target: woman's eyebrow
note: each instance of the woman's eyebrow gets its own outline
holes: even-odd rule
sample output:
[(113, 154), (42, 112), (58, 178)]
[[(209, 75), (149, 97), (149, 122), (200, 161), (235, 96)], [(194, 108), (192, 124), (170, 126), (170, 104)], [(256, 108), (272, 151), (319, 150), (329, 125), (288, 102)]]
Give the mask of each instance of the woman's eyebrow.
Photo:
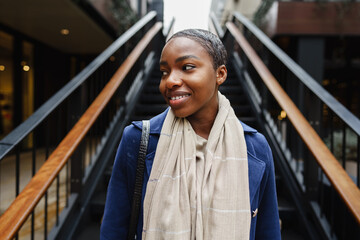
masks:
[[(184, 55), (186, 56), (182, 56), (176, 59), (175, 62), (175, 63), (180, 62), (186, 59), (193, 58), (201, 60), (200, 59), (200, 58), (194, 55)], [(168, 65), (167, 61), (160, 61), (159, 65), (160, 63), (160, 67), (161, 65), (166, 66)]]
[(199, 59), (197, 56), (193, 55), (187, 55), (180, 57), (175, 60), (176, 63), (182, 61), (186, 59), (192, 58)]
[(168, 65), (167, 61), (160, 61), (159, 65), (160, 63), (160, 66), (163, 65), (167, 66)]

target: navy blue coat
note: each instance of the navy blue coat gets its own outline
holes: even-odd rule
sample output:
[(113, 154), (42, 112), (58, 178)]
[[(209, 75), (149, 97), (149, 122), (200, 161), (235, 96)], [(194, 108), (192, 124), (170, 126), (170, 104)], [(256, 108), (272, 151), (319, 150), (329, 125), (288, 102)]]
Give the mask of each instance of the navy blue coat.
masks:
[[(265, 138), (253, 128), (241, 123), (243, 127), (247, 146), (249, 174), (249, 180), (250, 200), (252, 213), (252, 217), (250, 235), (250, 239), (272, 239), (270, 240), (280, 239), (280, 233), (278, 209), (277, 203), (275, 181), (273, 160), (271, 150)], [(106, 202), (103, 219), (101, 227), (101, 240), (126, 239), (128, 229), (135, 178), (136, 166), (142, 127), (142, 122), (134, 122), (125, 128), (115, 159), (111, 178), (109, 183)], [(150, 136), (147, 154), (145, 161), (146, 165), (142, 198), (142, 204), (144, 199), (147, 184), (150, 174), (161, 129), (168, 109), (150, 120)], [(137, 231), (137, 235), (141, 237), (143, 222), (143, 211), (141, 209)]]

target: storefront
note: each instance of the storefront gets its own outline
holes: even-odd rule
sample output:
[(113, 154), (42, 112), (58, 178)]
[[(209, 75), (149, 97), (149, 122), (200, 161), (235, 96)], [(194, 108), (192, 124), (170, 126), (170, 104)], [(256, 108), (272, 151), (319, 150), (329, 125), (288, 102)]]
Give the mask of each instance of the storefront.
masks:
[(0, 138), (10, 132), (13, 128), (31, 115), (34, 110), (34, 45), (30, 42), (15, 37), (13, 35), (0, 30), (0, 113)]

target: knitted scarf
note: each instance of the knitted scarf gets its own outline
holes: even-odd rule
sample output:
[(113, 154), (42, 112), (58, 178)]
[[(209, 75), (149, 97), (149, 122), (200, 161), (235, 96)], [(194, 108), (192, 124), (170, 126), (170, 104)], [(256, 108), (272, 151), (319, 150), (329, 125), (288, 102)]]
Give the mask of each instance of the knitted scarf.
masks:
[(209, 135), (204, 156), (204, 171), (196, 171), (196, 140), (191, 125), (186, 118), (177, 118), (171, 109), (167, 113), (161, 132), (152, 169), (148, 183), (144, 203), (144, 221), (142, 239), (149, 240), (174, 239), (208, 240), (229, 239), (249, 239), (251, 215), (249, 194), (248, 171), (247, 152), (243, 129), (228, 100), (219, 91), (219, 110)]

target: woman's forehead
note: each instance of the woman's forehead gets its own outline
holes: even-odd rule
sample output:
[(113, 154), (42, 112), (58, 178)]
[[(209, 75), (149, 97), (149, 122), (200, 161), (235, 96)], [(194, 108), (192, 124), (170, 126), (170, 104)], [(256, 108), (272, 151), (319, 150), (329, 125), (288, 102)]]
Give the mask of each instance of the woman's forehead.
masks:
[(210, 57), (208, 53), (204, 47), (198, 42), (197, 41), (190, 38), (184, 37), (176, 37), (167, 42), (163, 49), (162, 53), (162, 57), (165, 55), (170, 54), (181, 55), (185, 53), (197, 56), (195, 55), (203, 55), (204, 53), (209, 57)]

